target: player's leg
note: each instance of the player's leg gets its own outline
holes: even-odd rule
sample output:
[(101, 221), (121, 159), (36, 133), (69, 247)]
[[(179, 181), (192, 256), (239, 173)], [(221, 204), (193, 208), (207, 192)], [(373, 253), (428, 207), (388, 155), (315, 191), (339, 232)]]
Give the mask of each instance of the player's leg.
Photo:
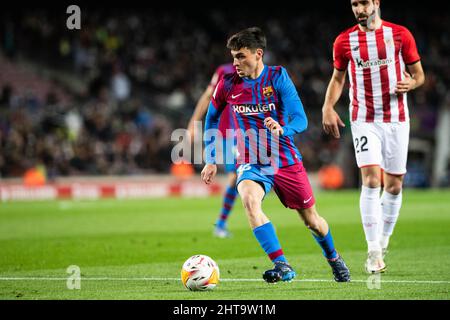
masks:
[(238, 170), (238, 175), (237, 188), (242, 202), (251, 228), (255, 237), (262, 248), (269, 258), (274, 264), (274, 268), (266, 271), (263, 275), (264, 280), (270, 283), (280, 281), (289, 281), (295, 277), (296, 273), (289, 264), (284, 254), (273, 225), (268, 218), (262, 211), (262, 202), (266, 193), (270, 191), (272, 184), (270, 176), (263, 175), (257, 166), (243, 165)]
[(380, 239), (379, 230), (381, 226), (382, 210), (380, 197), (381, 185), (381, 170), (379, 166), (371, 166), (361, 168), (361, 174), (363, 183), (360, 198), (360, 206), (361, 218), (366, 239), (368, 248), (368, 257), (366, 261), (365, 268), (368, 273), (380, 273), (385, 271), (386, 265), (383, 260)]
[(385, 172), (384, 175), (384, 188), (383, 193), (381, 198), (382, 206), (382, 224), (380, 229), (381, 233), (380, 236), (380, 244), (382, 251), (383, 257), (387, 253), (387, 249), (389, 242), (390, 237), (392, 234), (399, 216), (400, 210), (402, 203), (402, 195), (403, 175), (392, 175)]
[(381, 248), (379, 242), (379, 227), (381, 223), (381, 217), (382, 211), (380, 198), (381, 186), (381, 171), (380, 167), (382, 164), (382, 148), (383, 132), (378, 132), (380, 131), (376, 124), (370, 123), (364, 123), (352, 122), (351, 129), (353, 138), (355, 155), (357, 164), (361, 171), (362, 183), (360, 198), (360, 213), (368, 249), (368, 256), (365, 266), (367, 272), (372, 273), (384, 272), (386, 266), (382, 258)]
[(369, 166), (361, 168), (362, 186), (360, 197), (360, 207), (361, 217), (365, 234), (368, 247), (368, 251), (380, 251), (381, 249), (379, 242), (379, 235), (378, 231), (381, 220), (382, 211), (380, 198), (381, 184), (381, 170), (379, 166)]
[(304, 209), (296, 209), (306, 226), (311, 232), (315, 240), (322, 249), (324, 255), (332, 269), (335, 280), (339, 282), (346, 282), (350, 281), (350, 274), (349, 270), (341, 256), (336, 251), (333, 238), (328, 224), (325, 219), (318, 214), (315, 204), (314, 206)]
[(283, 205), (289, 208), (297, 210), (305, 224), (311, 231), (315, 239), (322, 249), (324, 254), (333, 270), (336, 281), (350, 281), (350, 276), (349, 271), (342, 259), (335, 250), (333, 239), (327, 223), (318, 213), (315, 206), (315, 200), (311, 186), (305, 169), (301, 162), (291, 166), (280, 168), (274, 178), (274, 189)]
[(235, 170), (228, 170), (227, 181), (227, 186), (224, 193), (223, 197), (222, 206), (218, 217), (215, 224), (214, 235), (220, 238), (225, 238), (231, 235), (228, 229), (227, 225), (227, 221), (232, 211), (235, 201), (237, 195), (236, 182), (237, 176)]
[(296, 276), (295, 272), (289, 265), (285, 256), (284, 255), (273, 225), (268, 218), (263, 212), (261, 206), (265, 194), (264, 190), (259, 183), (249, 180), (243, 180), (238, 185), (238, 190), (246, 212), (249, 223), (258, 242), (268, 256), (274, 264), (274, 268), (266, 271), (263, 275), (264, 280), (270, 283), (281, 281), (290, 281)]
[(394, 123), (384, 124), (385, 142), (383, 167), (384, 171), (384, 190), (381, 198), (382, 206), (382, 224), (380, 230), (380, 244), (384, 255), (386, 254), (389, 241), (399, 216), (400, 210), (402, 203), (402, 188), (404, 175), (406, 172), (406, 166), (407, 160), (410, 128), (408, 122), (402, 123)]
[(264, 190), (259, 183), (251, 180), (242, 180), (238, 186), (238, 191), (240, 196), (251, 228), (254, 229), (259, 227), (269, 222), (269, 220), (262, 210), (262, 201), (265, 195), (265, 191)]
[(312, 207), (305, 209), (297, 209), (298, 212), (305, 225), (311, 232), (313, 236), (317, 242), (321, 247), (323, 251), (324, 256), (328, 259), (335, 259), (338, 255), (335, 249), (332, 236), (327, 223), (318, 213), (314, 204)]

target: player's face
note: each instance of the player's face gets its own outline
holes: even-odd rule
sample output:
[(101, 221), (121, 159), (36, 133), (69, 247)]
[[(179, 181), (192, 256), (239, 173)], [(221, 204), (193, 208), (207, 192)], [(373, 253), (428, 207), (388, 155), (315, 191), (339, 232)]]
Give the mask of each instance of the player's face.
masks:
[(357, 21), (360, 25), (364, 27), (368, 27), (368, 23), (369, 17), (376, 15), (377, 10), (379, 6), (379, 1), (377, 0), (351, 0), (351, 4), (353, 12)]
[(240, 77), (248, 77), (252, 75), (257, 71), (258, 65), (262, 58), (263, 50), (261, 49), (257, 49), (253, 52), (247, 48), (242, 48), (236, 51), (231, 49), (231, 53), (233, 57), (233, 64), (235, 67), (237, 72)]

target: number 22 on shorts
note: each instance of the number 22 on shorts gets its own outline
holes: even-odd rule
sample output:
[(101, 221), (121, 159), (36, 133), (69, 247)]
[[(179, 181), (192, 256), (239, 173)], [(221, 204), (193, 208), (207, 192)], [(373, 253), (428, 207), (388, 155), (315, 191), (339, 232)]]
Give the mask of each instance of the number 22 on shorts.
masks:
[(358, 137), (354, 139), (355, 145), (356, 154), (357, 153), (367, 151), (368, 151), (367, 144), (368, 140), (366, 136), (361, 136), (359, 139)]

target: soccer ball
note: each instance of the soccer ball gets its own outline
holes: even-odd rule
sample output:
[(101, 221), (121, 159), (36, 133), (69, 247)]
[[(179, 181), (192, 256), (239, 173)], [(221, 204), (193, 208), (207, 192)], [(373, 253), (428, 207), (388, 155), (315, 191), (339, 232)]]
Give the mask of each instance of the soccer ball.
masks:
[(188, 289), (192, 291), (202, 291), (211, 290), (215, 288), (218, 284), (220, 275), (218, 266), (216, 262), (208, 256), (204, 255), (194, 255), (186, 260), (186, 261), (183, 265), (181, 272), (181, 279), (184, 286)]

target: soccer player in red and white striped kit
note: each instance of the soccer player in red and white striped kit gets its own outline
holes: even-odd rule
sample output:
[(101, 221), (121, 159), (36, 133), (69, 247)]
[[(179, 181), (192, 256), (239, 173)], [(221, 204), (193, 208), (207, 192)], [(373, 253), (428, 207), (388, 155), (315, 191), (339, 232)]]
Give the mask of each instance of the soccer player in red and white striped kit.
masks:
[[(406, 93), (417, 88), (423, 84), (425, 78), (414, 38), (407, 28), (382, 20), (380, 16), (380, 0), (351, 0), (351, 5), (357, 24), (338, 35), (334, 43), (333, 51), (334, 71), (327, 89), (323, 109), (323, 127), (325, 132), (336, 138), (340, 138), (339, 127), (345, 126), (334, 108), (342, 93), (347, 71), (349, 75), (350, 88), (349, 92), (351, 128), (357, 164), (361, 171), (363, 183), (360, 198), (361, 218), (368, 246), (368, 256), (365, 266), (367, 273), (377, 273), (384, 272), (386, 268), (384, 257), (399, 214), (402, 202), (402, 186), (406, 168), (409, 138), (409, 114)], [(384, 189), (380, 197), (382, 180), (384, 184)]]

